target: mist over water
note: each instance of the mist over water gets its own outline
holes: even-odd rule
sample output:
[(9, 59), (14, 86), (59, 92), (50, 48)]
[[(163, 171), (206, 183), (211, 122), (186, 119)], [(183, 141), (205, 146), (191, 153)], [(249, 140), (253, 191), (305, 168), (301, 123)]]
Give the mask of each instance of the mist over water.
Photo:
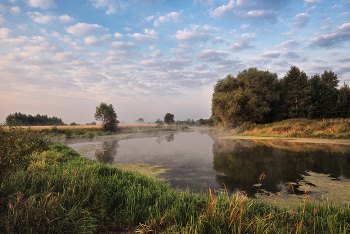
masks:
[[(310, 175), (315, 176), (321, 175), (328, 181), (347, 181), (350, 177), (350, 146), (342, 145), (294, 143), (287, 143), (283, 141), (274, 141), (265, 140), (261, 141), (222, 139), (208, 135), (206, 130), (202, 132), (199, 128), (192, 132), (164, 133), (152, 137), (121, 140), (117, 140), (112, 138), (107, 140), (73, 144), (69, 145), (83, 155), (92, 159), (111, 164), (116, 163), (135, 163), (157, 165), (170, 169), (158, 176), (164, 179), (174, 188), (184, 189), (188, 188), (196, 192), (200, 192), (205, 184), (213, 189), (227, 188), (229, 193), (233, 193), (244, 190), (248, 196), (255, 196), (257, 191), (256, 184), (261, 183), (260, 190), (270, 194), (280, 192), (289, 193), (286, 183), (293, 183), (296, 195), (304, 192), (302, 185), (320, 186)], [(259, 182), (259, 176), (263, 173), (267, 174), (265, 179)], [(335, 191), (322, 191), (326, 193)]]

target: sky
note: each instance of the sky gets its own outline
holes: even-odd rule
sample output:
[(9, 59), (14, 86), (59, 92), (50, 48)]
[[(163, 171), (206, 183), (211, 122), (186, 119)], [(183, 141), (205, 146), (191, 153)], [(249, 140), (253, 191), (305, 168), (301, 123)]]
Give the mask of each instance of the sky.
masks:
[(209, 118), (211, 114), (211, 100), (215, 83), (230, 74), (236, 76), (239, 72), (251, 67), (276, 73), (281, 80), (293, 64), (310, 76), (330, 69), (337, 74), (341, 85), (350, 83), (350, 0), (164, 0), (0, 0), (0, 123), (10, 114), (17, 112), (34, 115), (38, 114), (58, 117), (68, 124), (72, 122), (83, 124), (94, 121), (95, 108), (102, 102), (113, 105), (120, 121), (133, 124), (139, 117), (150, 123), (159, 118), (163, 119), (166, 113), (173, 113), (176, 120)]

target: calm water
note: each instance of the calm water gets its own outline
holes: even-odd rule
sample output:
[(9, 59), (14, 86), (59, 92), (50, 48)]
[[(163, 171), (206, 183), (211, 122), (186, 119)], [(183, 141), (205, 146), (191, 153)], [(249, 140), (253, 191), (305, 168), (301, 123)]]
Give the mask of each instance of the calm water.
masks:
[[(288, 183), (293, 184), (295, 194), (302, 194), (306, 186), (312, 186), (319, 189), (313, 189), (311, 193), (316, 195), (333, 193), (338, 191), (327, 191), (331, 188), (334, 190), (349, 189), (350, 167), (350, 146), (345, 145), (290, 143), (279, 140), (236, 140), (215, 138), (202, 131), (195, 130), (194, 132), (169, 133), (155, 137), (123, 140), (118, 141), (113, 139), (108, 140), (70, 144), (70, 146), (89, 158), (108, 163), (136, 163), (157, 164), (170, 169), (159, 176), (169, 182), (173, 188), (190, 189), (200, 193), (204, 183), (212, 188), (217, 190), (226, 186), (230, 193), (244, 191), (250, 196), (256, 195), (260, 175), (264, 172), (266, 176), (262, 181), (259, 190), (267, 194), (271, 194), (280, 192), (291, 193), (287, 188)], [(350, 201), (348, 195), (342, 195), (344, 199)], [(328, 183), (330, 187), (323, 187)]]

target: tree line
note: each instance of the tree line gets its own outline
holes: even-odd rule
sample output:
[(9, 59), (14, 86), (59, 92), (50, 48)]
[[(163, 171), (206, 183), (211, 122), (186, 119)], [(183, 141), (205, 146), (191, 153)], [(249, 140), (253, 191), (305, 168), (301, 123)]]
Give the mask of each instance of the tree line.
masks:
[(30, 115), (23, 114), (20, 112), (16, 112), (13, 114), (9, 114), (6, 118), (5, 122), (7, 126), (11, 126), (16, 125), (16, 126), (20, 125), (29, 126), (49, 126), (54, 125), (58, 126), (61, 125), (65, 125), (65, 123), (63, 123), (61, 118), (53, 117), (49, 117), (46, 115), (42, 115), (38, 114), (34, 116)]
[(315, 74), (314, 76), (308, 77), (305, 72), (295, 66), (291, 66), (290, 69), (282, 79), (278, 79), (277, 74), (269, 71), (263, 71), (256, 68), (250, 68), (238, 73), (236, 77), (229, 75), (222, 79), (220, 79), (214, 87), (214, 91), (212, 99), (212, 117), (216, 124), (223, 124), (227, 126), (241, 122), (267, 123), (292, 118), (310, 118), (314, 119), (323, 118), (346, 118), (350, 117), (350, 88), (346, 83), (338, 89), (339, 80), (333, 71), (325, 71), (321, 74)]

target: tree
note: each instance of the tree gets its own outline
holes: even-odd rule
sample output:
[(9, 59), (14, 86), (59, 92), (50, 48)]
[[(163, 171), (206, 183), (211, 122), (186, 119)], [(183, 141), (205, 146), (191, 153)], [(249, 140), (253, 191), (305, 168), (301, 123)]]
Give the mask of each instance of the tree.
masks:
[(338, 117), (338, 114), (336, 110), (338, 95), (339, 91), (337, 88), (339, 81), (336, 74), (331, 71), (326, 71), (321, 75), (317, 74), (311, 77), (309, 81), (310, 85), (310, 104), (308, 118), (327, 118)]
[(105, 103), (101, 103), (100, 105), (96, 107), (95, 118), (97, 121), (101, 121), (102, 123), (102, 130), (105, 131), (113, 131), (113, 132), (117, 130), (119, 121), (117, 119), (117, 114), (116, 114), (112, 105), (113, 104), (108, 105)]
[(249, 121), (263, 123), (272, 121), (274, 115), (274, 111), (279, 99), (277, 74), (266, 71), (259, 70), (256, 68), (250, 68), (238, 73), (236, 78), (229, 74), (225, 79), (219, 80), (217, 84), (214, 87), (214, 91), (212, 101), (212, 116), (216, 124), (223, 122), (222, 123), (226, 126), (242, 121)]
[(174, 115), (169, 113), (167, 113), (164, 117), (164, 123), (169, 124), (173, 124), (175, 122), (174, 119)]
[(345, 118), (349, 118), (350, 116), (350, 89), (348, 85), (344, 83), (343, 87), (340, 88), (338, 96), (336, 110), (337, 108), (337, 117)]
[(144, 119), (142, 118), (140, 118), (134, 122), (141, 124), (145, 123)]
[(292, 65), (290, 69), (281, 81), (281, 98), (280, 96), (281, 103), (280, 118), (284, 119), (285, 118), (302, 118), (307, 117), (309, 100), (310, 98), (310, 87), (308, 82), (308, 78), (305, 72), (301, 71), (298, 67)]
[(163, 121), (158, 118), (155, 122), (159, 128), (159, 126), (162, 126), (164, 125)]

